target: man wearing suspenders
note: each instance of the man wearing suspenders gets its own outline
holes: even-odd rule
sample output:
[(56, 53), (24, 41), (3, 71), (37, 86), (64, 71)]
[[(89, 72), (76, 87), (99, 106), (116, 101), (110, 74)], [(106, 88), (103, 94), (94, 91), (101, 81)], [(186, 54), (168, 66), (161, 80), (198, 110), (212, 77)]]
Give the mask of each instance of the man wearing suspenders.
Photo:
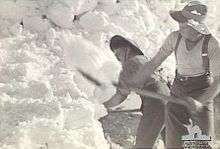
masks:
[(216, 88), (212, 89), (213, 84), (219, 84), (220, 76), (220, 49), (218, 41), (212, 36), (203, 21), (205, 19), (207, 12), (207, 6), (198, 1), (191, 1), (180, 11), (170, 11), (170, 14), (173, 19), (179, 23), (179, 30), (171, 33), (166, 39), (156, 56), (139, 71), (135, 75), (138, 79), (130, 80), (131, 84), (145, 82), (153, 72), (171, 53), (175, 52), (176, 62), (176, 75), (173, 83), (171, 87), (171, 95), (178, 97), (183, 100), (189, 97), (200, 102), (202, 105), (195, 105), (199, 110), (193, 113), (184, 106), (174, 103), (168, 102), (166, 106), (166, 116), (165, 120), (166, 130), (166, 149), (179, 149), (183, 148), (181, 137), (189, 134), (186, 125), (190, 125), (190, 119), (192, 120), (193, 124), (199, 126), (203, 134), (205, 135), (214, 137), (214, 121), (213, 98), (210, 92), (214, 94)]

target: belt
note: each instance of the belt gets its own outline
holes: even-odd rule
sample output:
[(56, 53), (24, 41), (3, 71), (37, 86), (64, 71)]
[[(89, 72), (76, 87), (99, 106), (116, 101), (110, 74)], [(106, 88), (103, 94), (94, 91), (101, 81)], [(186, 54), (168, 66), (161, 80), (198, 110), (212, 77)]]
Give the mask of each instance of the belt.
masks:
[(199, 76), (181, 76), (180, 74), (176, 74), (177, 79), (181, 81), (185, 81), (193, 79), (197, 79), (205, 77), (210, 77), (211, 73), (212, 72), (207, 72)]

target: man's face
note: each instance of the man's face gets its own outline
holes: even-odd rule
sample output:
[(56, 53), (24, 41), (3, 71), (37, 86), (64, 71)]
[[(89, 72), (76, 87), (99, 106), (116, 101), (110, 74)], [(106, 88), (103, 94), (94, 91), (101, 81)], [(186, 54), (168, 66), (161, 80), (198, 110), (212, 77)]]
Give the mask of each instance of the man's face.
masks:
[(191, 41), (195, 41), (199, 39), (202, 35), (202, 34), (198, 32), (190, 26), (186, 24), (188, 23), (186, 22), (184, 23), (179, 23), (180, 32), (183, 37)]
[[(117, 48), (117, 49), (115, 49), (114, 53), (116, 57), (121, 63), (125, 62), (126, 58), (127, 49), (126, 49), (123, 47), (123, 48)], [(124, 48), (124, 49), (123, 49)]]

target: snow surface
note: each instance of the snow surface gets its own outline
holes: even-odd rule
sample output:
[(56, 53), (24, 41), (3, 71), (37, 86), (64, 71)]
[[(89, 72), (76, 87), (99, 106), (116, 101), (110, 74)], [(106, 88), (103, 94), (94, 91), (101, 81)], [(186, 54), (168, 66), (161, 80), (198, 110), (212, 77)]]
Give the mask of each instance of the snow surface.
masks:
[[(111, 81), (117, 81), (118, 74), (121, 68), (120, 65), (109, 48), (109, 39), (115, 34), (123, 35), (134, 40), (148, 57), (154, 56), (166, 36), (177, 27), (175, 22), (168, 15), (168, 10), (181, 7), (186, 0), (92, 0), (0, 0), (0, 116), (0, 148), (5, 149), (97, 149), (109, 149), (109, 144), (105, 139), (101, 125), (98, 119), (107, 114), (105, 109), (102, 103), (114, 94), (115, 88), (111, 85)], [(220, 2), (216, 0), (211, 0), (206, 3), (211, 7), (208, 19), (208, 24), (214, 34), (219, 37), (220, 25), (219, 19), (220, 15), (218, 8)], [(174, 58), (172, 56), (161, 66), (164, 68), (162, 72), (165, 79), (169, 76), (172, 76), (175, 68)], [(102, 82), (106, 84), (102, 87), (98, 87), (85, 79), (76, 69), (83, 70), (99, 79)], [(137, 108), (140, 104), (139, 98), (132, 95), (125, 106), (130, 108), (134, 107), (134, 97)]]

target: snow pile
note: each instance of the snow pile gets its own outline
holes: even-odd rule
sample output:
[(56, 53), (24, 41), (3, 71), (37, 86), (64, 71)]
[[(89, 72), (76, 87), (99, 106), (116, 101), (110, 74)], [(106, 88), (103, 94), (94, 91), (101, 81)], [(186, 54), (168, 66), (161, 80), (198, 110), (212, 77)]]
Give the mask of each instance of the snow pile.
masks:
[[(181, 6), (180, 0), (173, 1), (155, 0), (61, 0), (9, 0), (0, 2), (0, 111), (0, 148), (8, 149), (31, 148), (35, 149), (42, 148), (62, 148), (66, 149), (71, 148), (78, 149), (97, 148), (110, 148), (104, 137), (101, 126), (98, 119), (107, 113), (101, 103), (110, 98), (114, 94), (115, 89), (111, 84), (112, 81), (117, 81), (118, 74), (120, 70), (120, 65), (109, 48), (109, 40), (113, 35), (118, 34), (125, 36), (135, 41), (148, 57), (153, 57), (167, 35), (176, 28), (176, 24), (168, 15), (169, 10)], [(167, 76), (173, 75), (175, 67), (173, 56), (166, 61), (161, 72), (167, 80)], [(82, 70), (93, 76), (106, 85), (99, 87), (84, 78), (77, 70)], [(214, 27), (213, 32), (219, 31), (219, 20), (213, 24), (209, 21), (210, 26)], [(214, 18), (218, 17), (217, 9), (212, 9), (210, 16)], [(208, 4), (214, 8), (210, 1)]]
[[(8, 137), (4, 138), (4, 144), (1, 148), (33, 148), (33, 149), (42, 147), (45, 148), (58, 148), (56, 149), (65, 148), (65, 149), (72, 148), (80, 149), (85, 148), (101, 148), (100, 145), (101, 144), (106, 148), (108, 147), (102, 135), (102, 130), (100, 124), (94, 121), (92, 113), (93, 108), (89, 102), (83, 100), (79, 100), (79, 102), (75, 103), (71, 106), (63, 109), (55, 107), (50, 107), (54, 104), (28, 104), (20, 106), (12, 107), (11, 108), (16, 108), (16, 113), (10, 113), (14, 115), (12, 117), (9, 112), (15, 112), (15, 110), (9, 109), (11, 105), (6, 107), (8, 112), (1, 113), (2, 114), (7, 114), (11, 119), (9, 124), (4, 126), (10, 129), (12, 129), (13, 122), (16, 126), (11, 134), (7, 134)], [(27, 121), (27, 120), (31, 118), (31, 121)], [(57, 116), (58, 112), (60, 114)], [(85, 104), (87, 105), (85, 108)], [(81, 114), (80, 116), (77, 114)], [(2, 121), (4, 122), (4, 118)], [(25, 120), (25, 122), (21, 122)], [(17, 122), (20, 121), (20, 123)]]
[[(11, 37), (1, 39), (1, 66), (0, 75), (0, 122), (0, 146), (5, 149), (22, 148), (34, 149), (43, 148), (74, 148), (78, 149), (87, 148), (108, 148), (107, 142), (104, 138), (103, 131), (101, 125), (97, 120), (106, 113), (104, 107), (98, 103), (89, 101), (86, 92), (81, 91), (73, 79), (75, 74), (74, 72), (67, 68), (62, 60), (61, 48), (52, 45), (52, 38), (47, 37), (47, 45), (37, 39), (37, 34), (33, 34), (23, 31), (21, 34)], [(48, 34), (52, 32), (51, 29)]]

